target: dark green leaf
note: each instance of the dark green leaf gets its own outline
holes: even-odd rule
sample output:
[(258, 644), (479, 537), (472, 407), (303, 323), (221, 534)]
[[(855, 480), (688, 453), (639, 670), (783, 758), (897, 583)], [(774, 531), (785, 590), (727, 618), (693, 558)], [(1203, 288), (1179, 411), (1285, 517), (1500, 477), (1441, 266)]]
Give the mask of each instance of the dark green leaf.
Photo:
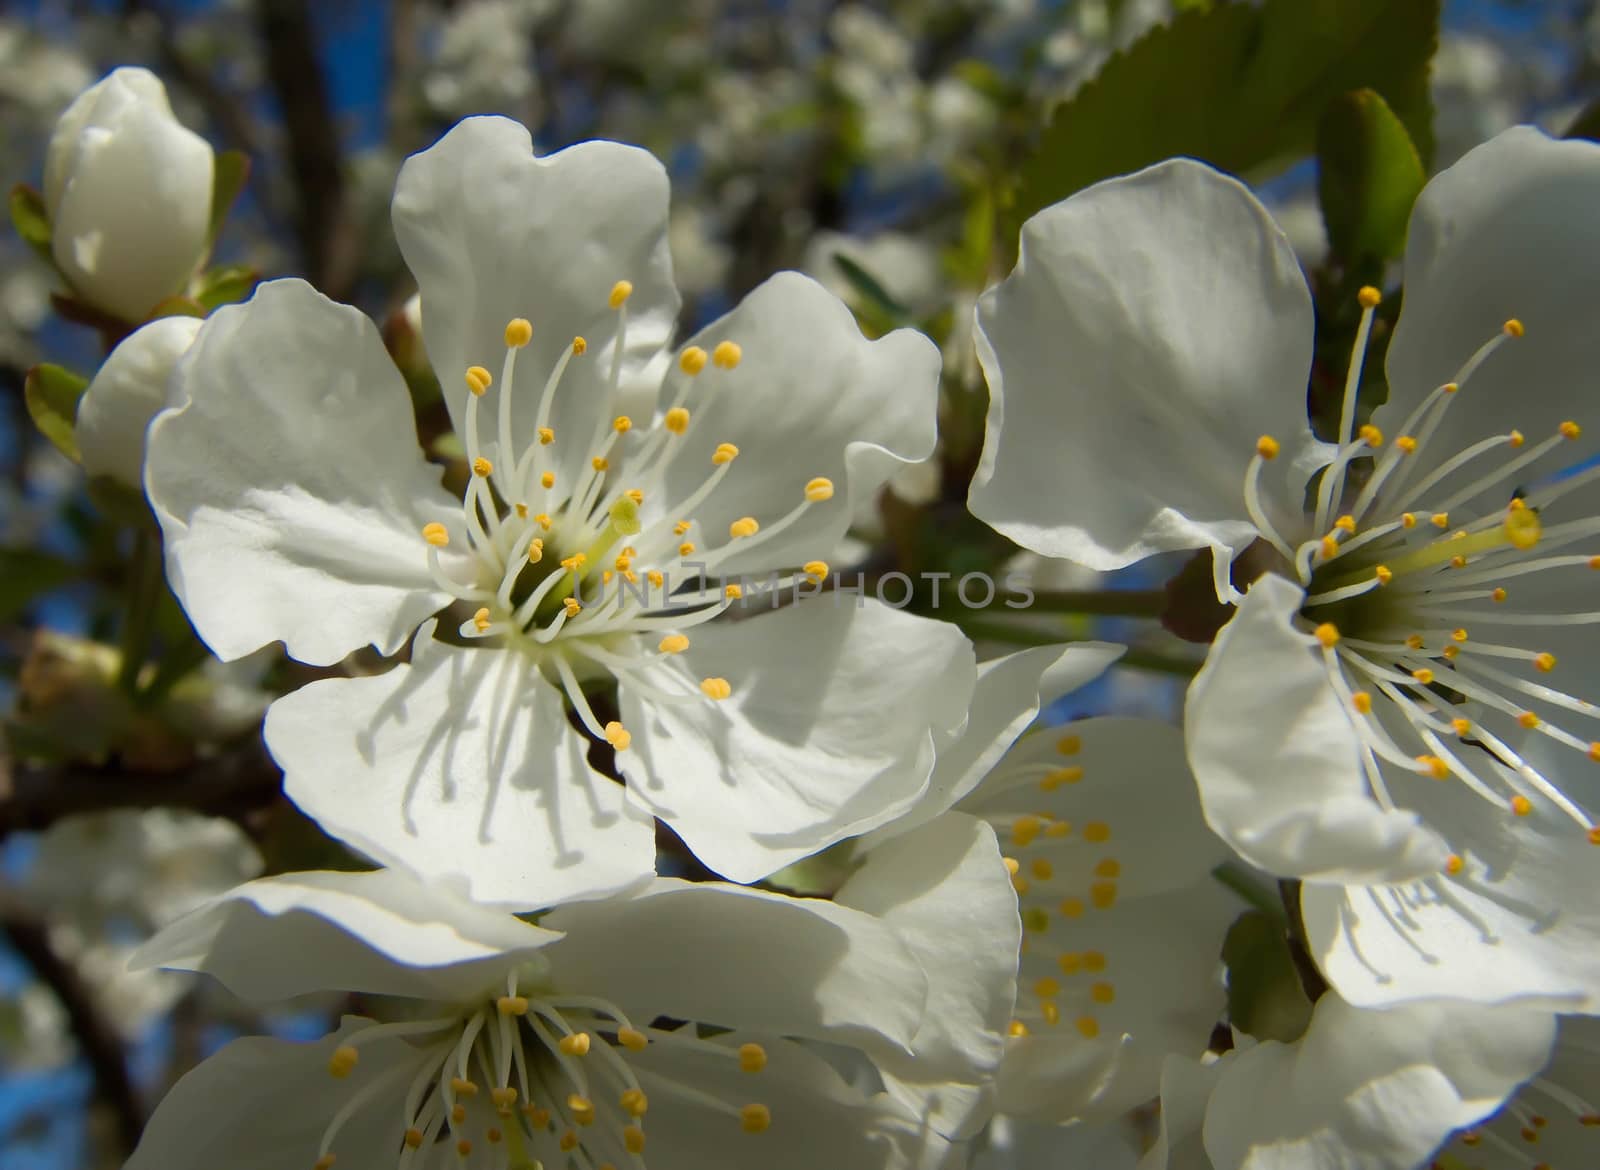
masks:
[(40, 193), (24, 184), (18, 184), (12, 188), (9, 199), (10, 215), (14, 226), (20, 238), (31, 247), (47, 262), (54, 266), (52, 250), (52, 231), (46, 206)]
[(10, 621), (17, 617), (35, 596), (70, 582), (78, 576), (78, 567), (65, 559), (32, 549), (20, 548), (0, 548), (0, 621)]
[(25, 382), (25, 400), (28, 411), (39, 431), (67, 456), (76, 462), (80, 458), (74, 432), (78, 404), (89, 383), (86, 379), (62, 367), (46, 363), (29, 369)]
[(1024, 164), (1015, 208), (1017, 221), (1091, 184), (1178, 155), (1194, 156), (1228, 171), (1243, 172), (1290, 160), (1311, 150), (1323, 108), (1334, 97), (1364, 87), (1380, 92), (1408, 130), (1424, 160), (1432, 153), (1428, 65), (1437, 41), (1439, 0), (1267, 0), (1262, 4), (1229, 3), (1183, 12), (1111, 59), (1096, 77), (1056, 110), (1034, 156)]
[(884, 287), (880, 281), (854, 260), (842, 253), (837, 252), (832, 255), (832, 261), (862, 299), (865, 307), (894, 320), (904, 320), (909, 312)]
[(260, 278), (259, 271), (247, 265), (229, 265), (214, 269), (204, 274), (194, 298), (207, 312), (225, 304), (240, 302), (248, 298)]
[(242, 151), (222, 151), (215, 156), (210, 221), (207, 238), (214, 244), (233, 205), (248, 181), (251, 165), (249, 157)]
[(1411, 208), (1427, 179), (1422, 161), (1403, 124), (1375, 91), (1363, 88), (1330, 102), (1319, 126), (1317, 143), (1319, 195), (1332, 254), (1349, 263), (1365, 259), (1394, 259), (1402, 255)]
[(1274, 1039), (1288, 1044), (1303, 1034), (1311, 1018), (1312, 1006), (1301, 985), (1281, 921), (1257, 909), (1242, 913), (1226, 934), (1222, 954), (1227, 971), (1229, 1017), (1234, 1026), (1258, 1039)]

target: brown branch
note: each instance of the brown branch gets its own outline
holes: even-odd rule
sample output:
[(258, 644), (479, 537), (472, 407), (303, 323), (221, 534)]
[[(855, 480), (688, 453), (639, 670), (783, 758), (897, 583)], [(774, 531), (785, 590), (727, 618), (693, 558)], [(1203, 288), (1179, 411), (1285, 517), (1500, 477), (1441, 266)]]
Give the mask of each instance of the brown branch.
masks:
[(9, 944), (54, 994), (65, 1012), (79, 1051), (91, 1067), (97, 1097), (110, 1108), (116, 1119), (119, 1139), (124, 1151), (130, 1153), (136, 1146), (144, 1128), (144, 1109), (128, 1071), (122, 1041), (106, 1021), (75, 967), (60, 955), (50, 943), (46, 925), (14, 903), (10, 896), (0, 896), (0, 928)]

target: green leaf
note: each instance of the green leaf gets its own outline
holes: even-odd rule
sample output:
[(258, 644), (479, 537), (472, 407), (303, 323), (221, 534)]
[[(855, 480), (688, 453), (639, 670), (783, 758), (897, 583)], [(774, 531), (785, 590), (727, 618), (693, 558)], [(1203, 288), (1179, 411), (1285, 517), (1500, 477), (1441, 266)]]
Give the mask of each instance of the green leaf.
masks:
[(1168, 157), (1189, 155), (1234, 173), (1292, 160), (1312, 149), (1319, 120), (1328, 101), (1357, 88), (1381, 92), (1426, 160), (1433, 148), (1427, 66), (1437, 43), (1439, 0), (1266, 0), (1261, 4), (1229, 3), (1183, 12), (1111, 59), (1097, 76), (1057, 109), (1034, 155), (1023, 164), (1015, 208), (1017, 221), (1104, 178), (1130, 173)]
[(247, 299), (260, 279), (260, 272), (249, 265), (226, 265), (211, 270), (202, 275), (194, 300), (209, 312), (224, 304), (236, 303)]
[(154, 320), (167, 317), (184, 316), (203, 318), (207, 316), (207, 308), (194, 298), (183, 295), (172, 295), (155, 304), (146, 320)]
[(234, 203), (247, 184), (251, 168), (250, 157), (241, 151), (234, 150), (221, 152), (215, 155), (210, 219), (207, 239), (214, 244)]
[(1398, 258), (1403, 252), (1411, 208), (1427, 179), (1422, 161), (1403, 124), (1375, 90), (1362, 89), (1338, 98), (1327, 107), (1319, 127), (1317, 140), (1319, 197), (1333, 255), (1347, 262)]
[(1234, 1026), (1258, 1039), (1274, 1039), (1288, 1044), (1301, 1036), (1309, 1024), (1313, 1008), (1302, 987), (1289, 948), (1282, 922), (1257, 909), (1242, 914), (1231, 926), (1224, 941), (1222, 955), (1227, 971), (1229, 1017)]
[(47, 262), (54, 266), (52, 248), (52, 231), (47, 210), (42, 195), (37, 191), (23, 184), (17, 184), (10, 192), (9, 205), (12, 222), (20, 238), (31, 247)]
[(74, 432), (78, 403), (88, 385), (88, 380), (62, 367), (46, 363), (34, 367), (28, 371), (25, 381), (25, 402), (29, 413), (39, 431), (74, 462), (81, 460)]
[(78, 568), (71, 562), (59, 557), (32, 549), (20, 548), (0, 548), (0, 621), (10, 621), (17, 617), (37, 595), (70, 582), (78, 576)]
[(904, 320), (910, 311), (895, 299), (878, 279), (857, 262), (845, 254), (837, 252), (832, 255), (833, 263), (849, 282), (854, 290), (862, 299), (867, 308), (896, 321)]

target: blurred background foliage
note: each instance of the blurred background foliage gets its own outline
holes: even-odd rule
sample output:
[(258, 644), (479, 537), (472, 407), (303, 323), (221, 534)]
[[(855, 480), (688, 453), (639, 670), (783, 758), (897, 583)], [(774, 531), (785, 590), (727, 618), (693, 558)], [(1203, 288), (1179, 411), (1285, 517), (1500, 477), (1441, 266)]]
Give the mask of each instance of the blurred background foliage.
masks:
[[(1169, 562), (1111, 582), (1016, 552), (964, 512), (965, 487), (981, 450), (986, 399), (970, 341), (973, 299), (1014, 262), (1017, 227), (1028, 214), (1096, 181), (1179, 153), (1201, 157), (1254, 183), (1291, 237), (1318, 295), (1318, 354), (1307, 405), (1325, 427), (1347, 362), (1360, 284), (1395, 285), (1410, 204), (1425, 177), (1514, 121), (1600, 136), (1600, 3), (1592, 0), (473, 0), (12, 0), (0, 5), (0, 136), (12, 183), (36, 188), (53, 120), (76, 94), (116, 64), (145, 64), (164, 77), (180, 117), (236, 161), (239, 188), (203, 289), (172, 311), (199, 312), (247, 296), (255, 278), (296, 274), (373, 314), (413, 384), (421, 433), (442, 462), (452, 457), (444, 414), (402, 306), (412, 290), (388, 226), (388, 200), (400, 162), (466, 114), (505, 113), (531, 125), (541, 151), (597, 136), (643, 144), (666, 162), (674, 178), (671, 241), (688, 330), (720, 313), (777, 268), (802, 268), (835, 289), (874, 335), (906, 324), (929, 332), (947, 357), (939, 457), (905, 473), (858, 516), (848, 557), (864, 572), (1022, 572), (1040, 598), (1028, 613), (961, 611), (968, 633), (991, 648), (1094, 635), (1132, 641), (1133, 653), (1077, 709), (1170, 713), (1208, 619), (1185, 585), (1210, 575)], [(70, 457), (75, 399), (116, 331), (82, 321), (33, 247), (26, 190), (12, 204), (18, 231), (0, 240), (0, 1148), (3, 1169), (116, 1166), (161, 1091), (202, 1055), (245, 1028), (315, 1035), (333, 1003), (267, 1021), (176, 975), (126, 973), (122, 960), (140, 939), (207, 894), (260, 870), (352, 863), (284, 802), (257, 733), (265, 703), (308, 673), (269, 654), (226, 667), (211, 660), (166, 591), (140, 501), (88, 491)], [(1380, 358), (1399, 298), (1390, 298), (1362, 387), (1367, 410), (1385, 394)]]

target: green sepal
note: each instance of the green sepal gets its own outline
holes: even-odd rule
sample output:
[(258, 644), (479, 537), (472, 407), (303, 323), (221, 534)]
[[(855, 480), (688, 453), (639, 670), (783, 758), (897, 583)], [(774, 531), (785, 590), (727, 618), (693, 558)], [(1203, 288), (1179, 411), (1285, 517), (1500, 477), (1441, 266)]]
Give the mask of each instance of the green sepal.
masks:
[(9, 204), (11, 220), (19, 237), (33, 249), (43, 259), (53, 267), (52, 228), (42, 194), (25, 184), (18, 184), (10, 191)]
[(1283, 922), (1260, 910), (1249, 910), (1240, 915), (1228, 930), (1221, 953), (1227, 969), (1228, 1016), (1234, 1027), (1258, 1039), (1290, 1043), (1302, 1036), (1311, 1020), (1312, 1005), (1303, 988), (1290, 950)]
[(87, 379), (61, 366), (45, 363), (31, 368), (26, 375), (24, 390), (26, 407), (38, 430), (64, 454), (75, 462), (81, 461), (74, 431), (79, 402), (90, 383)]
[(1427, 180), (1422, 160), (1406, 129), (1381, 96), (1369, 88), (1348, 93), (1330, 103), (1319, 124), (1317, 142), (1319, 197), (1332, 254), (1349, 264), (1365, 259), (1392, 260), (1403, 254), (1411, 208)]

